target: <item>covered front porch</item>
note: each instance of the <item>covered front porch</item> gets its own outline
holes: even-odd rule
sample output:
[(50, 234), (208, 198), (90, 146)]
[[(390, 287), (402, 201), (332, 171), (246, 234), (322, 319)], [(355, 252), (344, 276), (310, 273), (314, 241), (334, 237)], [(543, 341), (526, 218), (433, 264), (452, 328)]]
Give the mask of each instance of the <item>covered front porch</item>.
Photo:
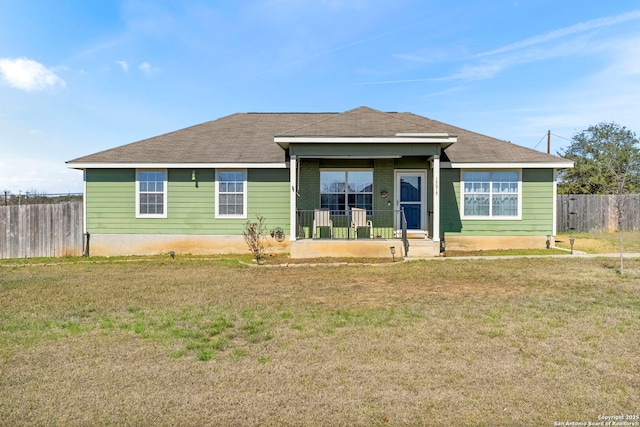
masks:
[(436, 256), (440, 255), (440, 157), (442, 149), (454, 142), (456, 137), (445, 134), (410, 134), (391, 137), (341, 138), (315, 137), (277, 137), (275, 141), (289, 151), (291, 192), (290, 207), (291, 228), (290, 232), (291, 254), (295, 258), (331, 256), (380, 257), (415, 257)]
[[(327, 216), (330, 222), (318, 222), (318, 210), (311, 211), (299, 211), (297, 216), (298, 234), (295, 241), (291, 241), (291, 257), (296, 258), (339, 257), (389, 258), (398, 259), (410, 257), (416, 258), (437, 256), (440, 252), (440, 243), (433, 241), (424, 230), (408, 230), (403, 210), (396, 211), (392, 210), (366, 212), (366, 222), (363, 226), (357, 227), (358, 221), (347, 215)], [(400, 225), (400, 229), (396, 229), (394, 220), (396, 216)], [(325, 216), (329, 212), (324, 212), (319, 216)]]

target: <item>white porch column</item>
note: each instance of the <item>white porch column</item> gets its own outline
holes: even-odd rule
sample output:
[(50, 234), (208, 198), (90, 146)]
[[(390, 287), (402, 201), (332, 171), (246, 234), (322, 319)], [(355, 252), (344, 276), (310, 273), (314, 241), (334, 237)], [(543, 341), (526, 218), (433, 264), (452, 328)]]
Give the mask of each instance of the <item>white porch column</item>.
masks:
[(433, 170), (433, 216), (432, 220), (433, 228), (432, 232), (433, 242), (440, 242), (440, 155), (434, 155), (432, 164)]
[(291, 242), (296, 241), (297, 205), (297, 159), (295, 155), (290, 155), (290, 186), (291, 190), (290, 197), (290, 225), (289, 238)]

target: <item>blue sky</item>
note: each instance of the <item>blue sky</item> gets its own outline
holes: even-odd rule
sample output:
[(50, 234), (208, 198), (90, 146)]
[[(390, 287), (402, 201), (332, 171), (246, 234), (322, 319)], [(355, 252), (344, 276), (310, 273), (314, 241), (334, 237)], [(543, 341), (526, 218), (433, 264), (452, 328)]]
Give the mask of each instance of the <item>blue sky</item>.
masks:
[(552, 130), (552, 153), (565, 148), (573, 134), (601, 121), (614, 121), (640, 134), (640, 3), (633, 1), (494, 0), (490, 1), (368, 0), (322, 0), (172, 1), (0, 0), (0, 191), (54, 193), (81, 192), (82, 172), (67, 169), (64, 161), (235, 113), (251, 111), (345, 111), (362, 105), (385, 111), (408, 111), (532, 148), (546, 150), (546, 131)]

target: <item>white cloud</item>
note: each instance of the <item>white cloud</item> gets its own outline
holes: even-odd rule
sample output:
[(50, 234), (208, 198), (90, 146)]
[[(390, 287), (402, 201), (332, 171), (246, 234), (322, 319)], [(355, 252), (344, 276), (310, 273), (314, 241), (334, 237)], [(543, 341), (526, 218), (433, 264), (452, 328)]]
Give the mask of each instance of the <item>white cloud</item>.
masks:
[(57, 160), (46, 160), (9, 156), (0, 154), (0, 182), (2, 186), (1, 190), (7, 190), (16, 194), (20, 191), (25, 192), (34, 192), (50, 194), (76, 193), (81, 192), (83, 188), (81, 171), (69, 169), (61, 162)]
[(128, 62), (123, 60), (121, 61), (117, 61), (117, 64), (120, 65), (124, 72), (127, 72), (129, 67)]
[[(137, 66), (138, 70), (148, 76), (152, 74), (158, 70), (154, 67), (148, 62), (144, 61)], [(128, 61), (124, 60), (120, 60), (115, 62), (121, 67), (124, 72), (128, 72), (129, 70), (129, 65)]]
[(0, 73), (4, 79), (10, 86), (30, 92), (66, 87), (65, 81), (56, 75), (52, 70), (37, 62), (26, 58), (2, 58), (0, 61)]
[(640, 9), (626, 13), (610, 17), (599, 18), (556, 30), (536, 36), (496, 49), (478, 54), (476, 57), (495, 55), (536, 45), (560, 38), (590, 30), (613, 25), (633, 20), (640, 20)]
[(144, 62), (140, 64), (138, 68), (140, 70), (147, 75), (150, 75), (153, 70), (152, 66), (148, 62)]
[[(533, 148), (547, 130), (560, 137), (552, 137), (552, 154), (563, 148), (570, 142), (562, 138), (570, 138), (577, 132), (604, 121), (614, 121), (640, 134), (640, 117), (637, 100), (640, 99), (640, 59), (640, 36), (633, 38), (618, 38), (596, 43), (592, 46), (595, 51), (601, 52), (607, 66), (593, 71), (561, 87), (553, 87), (535, 97), (529, 97), (526, 111), (515, 108), (509, 111), (486, 111), (477, 121), (482, 122), (494, 121), (493, 125), (516, 142)], [(502, 123), (494, 123), (498, 119)]]
[(546, 48), (534, 47), (529, 48), (517, 53), (514, 52), (489, 58), (485, 57), (478, 59), (476, 63), (463, 65), (460, 71), (450, 76), (442, 78), (442, 80), (480, 80), (493, 78), (505, 70), (527, 64), (543, 61), (572, 56), (587, 56), (599, 53), (600, 48), (600, 44), (595, 42), (588, 37), (580, 37), (562, 42)]
[(608, 67), (605, 70), (611, 73), (632, 78), (634, 83), (638, 82), (637, 78), (640, 73), (640, 34), (634, 38), (627, 37), (618, 39), (612, 39), (609, 43), (601, 45), (601, 51), (609, 53), (611, 57)]
[(393, 57), (403, 60), (411, 62), (419, 62), (423, 63), (426, 62), (430, 62), (428, 58), (426, 57), (413, 54), (394, 54)]
[[(612, 44), (601, 41), (589, 31), (640, 19), (640, 9), (623, 14), (590, 20), (525, 39), (505, 46), (475, 55), (470, 63), (463, 64), (458, 71), (448, 76), (437, 77), (367, 82), (363, 85), (371, 85), (460, 80), (470, 81), (492, 79), (506, 70), (527, 64), (561, 58), (581, 56), (603, 56), (618, 48)], [(427, 62), (428, 54), (395, 54), (396, 58), (412, 62)], [(620, 62), (625, 62), (625, 67), (637, 70), (640, 65), (637, 55), (626, 55)], [(611, 40), (616, 43), (625, 43), (623, 38), (618, 37)], [(439, 54), (438, 59), (447, 58)]]

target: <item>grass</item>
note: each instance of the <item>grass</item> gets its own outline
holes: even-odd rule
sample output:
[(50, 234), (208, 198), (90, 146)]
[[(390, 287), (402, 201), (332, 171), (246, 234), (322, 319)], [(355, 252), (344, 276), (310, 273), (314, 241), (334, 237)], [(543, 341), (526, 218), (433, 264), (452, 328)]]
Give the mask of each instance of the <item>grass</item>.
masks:
[[(611, 233), (597, 232), (592, 233), (560, 233), (556, 238), (555, 244), (557, 248), (545, 249), (504, 250), (469, 251), (465, 252), (447, 251), (446, 256), (523, 256), (546, 255), (558, 255), (567, 254), (567, 250), (571, 249), (570, 238), (574, 237), (574, 250), (588, 253), (589, 254), (598, 254), (619, 253), (619, 234), (616, 232)], [(640, 253), (640, 231), (623, 232), (623, 251), (627, 253)]]
[[(574, 237), (574, 249), (589, 253), (619, 253), (619, 232), (612, 233), (562, 233), (556, 237), (556, 246), (568, 249), (571, 247), (569, 238)], [(628, 232), (623, 232), (623, 251), (629, 253), (640, 253), (640, 231), (630, 231)]]
[(553, 248), (545, 249), (521, 249), (499, 250), (489, 250), (467, 251), (446, 251), (445, 255), (448, 257), (467, 256), (536, 256), (559, 255), (568, 255), (568, 252), (560, 249)]
[(640, 341), (640, 259), (627, 260), (625, 278), (618, 275), (615, 260), (574, 258), (493, 260), (447, 260), (376, 265), (342, 265), (333, 267), (249, 268), (238, 259), (161, 259), (63, 260), (59, 263), (33, 261), (0, 263), (0, 425), (450, 425), (552, 425), (557, 421), (597, 421), (600, 414), (638, 414), (640, 397), (640, 373), (636, 343)]

